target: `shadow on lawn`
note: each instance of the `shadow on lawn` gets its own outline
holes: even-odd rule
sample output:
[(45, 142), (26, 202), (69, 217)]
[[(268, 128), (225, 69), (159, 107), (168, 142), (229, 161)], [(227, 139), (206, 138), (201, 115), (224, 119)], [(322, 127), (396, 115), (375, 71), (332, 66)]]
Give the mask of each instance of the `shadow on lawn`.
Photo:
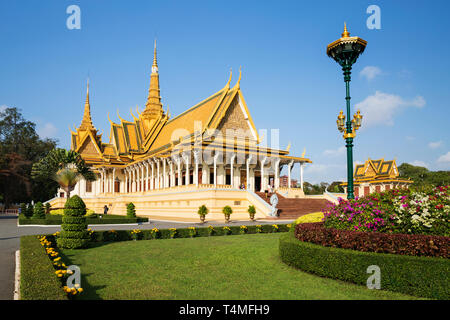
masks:
[[(83, 288), (83, 292), (80, 297), (75, 300), (101, 300), (101, 298), (97, 293), (97, 291), (106, 287), (105, 285), (99, 286), (94, 286), (90, 285), (86, 278), (87, 277), (93, 274), (91, 273), (84, 273), (82, 272), (83, 268), (83, 264), (76, 264), (79, 268), (80, 266), (81, 274), (81, 287)], [(62, 259), (67, 266), (74, 264), (71, 258), (73, 256), (70, 254), (66, 254), (62, 252), (61, 251), (60, 255)]]

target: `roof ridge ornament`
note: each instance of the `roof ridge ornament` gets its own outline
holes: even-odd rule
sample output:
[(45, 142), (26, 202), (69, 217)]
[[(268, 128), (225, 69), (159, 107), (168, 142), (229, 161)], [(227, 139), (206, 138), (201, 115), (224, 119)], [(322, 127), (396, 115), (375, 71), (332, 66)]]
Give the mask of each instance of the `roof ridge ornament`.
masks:
[(228, 89), (232, 78), (232, 68), (230, 68), (230, 74), (229, 79), (225, 87), (228, 87)]

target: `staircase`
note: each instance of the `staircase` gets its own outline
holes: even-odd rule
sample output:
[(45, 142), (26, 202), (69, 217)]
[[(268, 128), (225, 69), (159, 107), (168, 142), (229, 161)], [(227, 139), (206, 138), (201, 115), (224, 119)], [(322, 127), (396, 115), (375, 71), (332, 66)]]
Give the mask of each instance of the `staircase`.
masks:
[[(322, 199), (298, 198), (286, 198), (277, 193), (278, 199), (278, 218), (270, 218), (273, 219), (281, 219), (286, 220), (295, 219), (301, 216), (311, 213), (322, 211), (327, 205), (329, 201)], [(261, 192), (255, 192), (259, 196), (265, 201), (270, 204), (270, 195), (266, 199), (265, 193)]]

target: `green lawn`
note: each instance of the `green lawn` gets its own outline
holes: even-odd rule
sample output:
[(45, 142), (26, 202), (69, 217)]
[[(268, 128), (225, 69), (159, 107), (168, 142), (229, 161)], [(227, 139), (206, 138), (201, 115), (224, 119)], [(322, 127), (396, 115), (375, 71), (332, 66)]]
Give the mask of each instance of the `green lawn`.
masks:
[(130, 241), (102, 244), (88, 249), (76, 250), (62, 250), (62, 257), (66, 264), (76, 264), (81, 268), (82, 278), (82, 286), (85, 291), (81, 297), (88, 299), (409, 299), (414, 298), (402, 294), (379, 290), (370, 290), (365, 287), (311, 275), (288, 266), (281, 262), (278, 251), (278, 239), (280, 234), (257, 234), (179, 239)]

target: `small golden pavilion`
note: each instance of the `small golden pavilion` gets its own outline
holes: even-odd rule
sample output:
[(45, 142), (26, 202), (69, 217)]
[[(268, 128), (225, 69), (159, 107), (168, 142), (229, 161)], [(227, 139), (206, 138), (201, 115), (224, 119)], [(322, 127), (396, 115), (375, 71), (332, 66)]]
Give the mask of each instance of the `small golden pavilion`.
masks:
[[(117, 123), (108, 118), (110, 122), (109, 142), (105, 142), (93, 124), (89, 96), (89, 82), (81, 125), (71, 132), (71, 149), (79, 152), (88, 165), (92, 167), (98, 178), (94, 183), (81, 179), (71, 194), (77, 194), (84, 199), (88, 207), (99, 208), (106, 204), (115, 208), (114, 212), (121, 212), (125, 207), (124, 203), (132, 201), (141, 212), (162, 214), (176, 211), (180, 213), (195, 212), (198, 207), (206, 202), (212, 207), (212, 212), (218, 211), (220, 206), (231, 202), (239, 212), (245, 212), (249, 204), (260, 203), (255, 192), (266, 190), (270, 185), (287, 196), (304, 197), (302, 188), (280, 188), (280, 170), (286, 166), (290, 181), (292, 169), (296, 163), (300, 168), (300, 186), (303, 186), (303, 166), (312, 161), (303, 155), (298, 157), (289, 154), (290, 145), (284, 150), (266, 147), (259, 136), (240, 88), (241, 70), (237, 83), (230, 88), (231, 76), (223, 88), (179, 115), (172, 118), (168, 109), (164, 110), (161, 100), (156, 47), (155, 41), (154, 56), (150, 78), (150, 86), (144, 111), (131, 112), (132, 120), (126, 120), (118, 116), (121, 122)], [(261, 214), (266, 214), (268, 206), (259, 205)], [(64, 197), (63, 191), (59, 190), (58, 197)]]
[[(381, 192), (396, 188), (407, 188), (414, 181), (399, 178), (399, 171), (395, 159), (393, 160), (386, 161), (382, 158), (377, 160), (373, 160), (369, 158), (364, 164), (359, 164), (355, 166), (354, 175), (354, 193), (355, 197), (359, 197), (366, 196), (374, 192)], [(347, 183), (343, 183), (343, 185), (346, 193), (347, 191)]]

